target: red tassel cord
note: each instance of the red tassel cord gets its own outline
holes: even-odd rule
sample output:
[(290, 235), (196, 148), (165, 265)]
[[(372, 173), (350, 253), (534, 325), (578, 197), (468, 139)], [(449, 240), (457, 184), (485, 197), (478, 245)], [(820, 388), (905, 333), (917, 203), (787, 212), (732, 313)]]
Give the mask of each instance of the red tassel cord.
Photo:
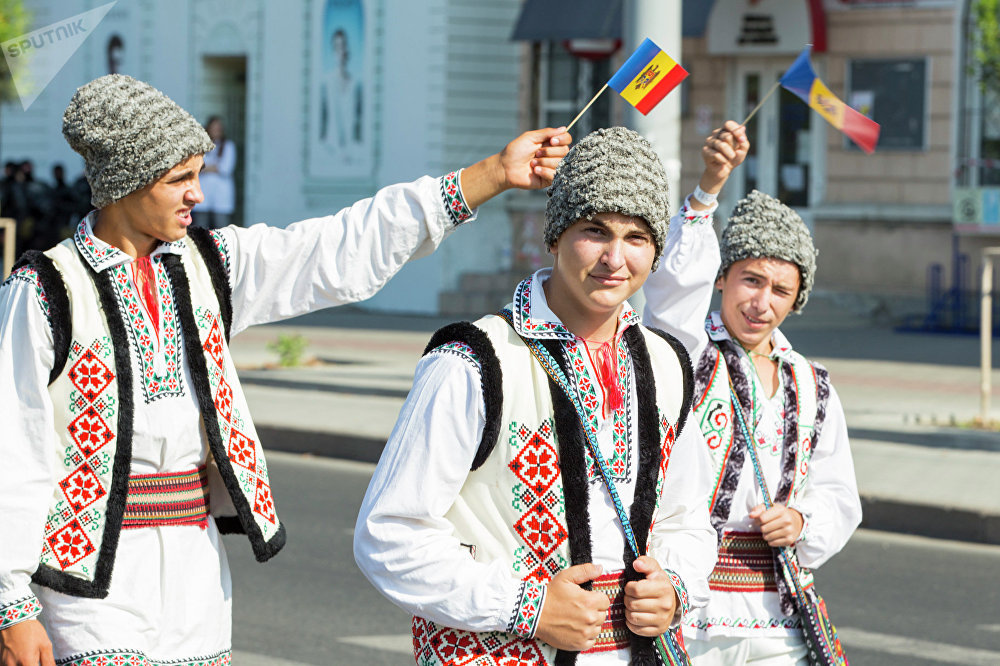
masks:
[(605, 342), (597, 349), (595, 366), (598, 373), (598, 379), (607, 397), (606, 404), (606, 413), (612, 413), (624, 407), (624, 397), (617, 369), (617, 352), (616, 345), (611, 342)]
[(155, 273), (149, 257), (145, 256), (137, 259), (133, 262), (133, 278), (146, 309), (152, 321), (154, 329), (159, 337), (159, 314)]

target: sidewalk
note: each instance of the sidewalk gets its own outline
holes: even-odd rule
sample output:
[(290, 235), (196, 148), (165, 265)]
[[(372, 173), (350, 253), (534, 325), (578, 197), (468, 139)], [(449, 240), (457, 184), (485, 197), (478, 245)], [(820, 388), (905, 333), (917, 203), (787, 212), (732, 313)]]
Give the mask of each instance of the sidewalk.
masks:
[[(963, 428), (979, 413), (978, 337), (894, 332), (818, 298), (811, 301), (802, 317), (790, 317), (782, 329), (800, 352), (826, 365), (844, 406), (850, 431), (857, 477), (864, 507), (865, 527), (1000, 545), (1000, 435)], [(235, 338), (231, 347), (259, 433), (266, 448), (376, 462), (411, 384), (413, 370), (431, 333), (449, 320), (430, 317), (402, 317), (348, 307), (316, 313), (287, 323), (252, 328)], [(310, 343), (302, 357), (319, 359), (317, 364), (285, 369), (275, 368), (277, 355), (266, 347), (281, 335), (301, 335)], [(1000, 370), (993, 370), (992, 417), (1000, 420)], [(1000, 367), (996, 353), (993, 368)]]

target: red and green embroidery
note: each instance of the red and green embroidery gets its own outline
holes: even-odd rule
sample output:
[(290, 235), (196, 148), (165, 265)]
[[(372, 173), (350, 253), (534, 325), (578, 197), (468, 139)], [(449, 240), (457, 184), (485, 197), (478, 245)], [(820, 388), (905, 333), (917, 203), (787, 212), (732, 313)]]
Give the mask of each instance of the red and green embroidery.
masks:
[(103, 242), (99, 244), (87, 230), (87, 218), (83, 218), (79, 224), (74, 235), (74, 242), (86, 262), (96, 271), (100, 271), (114, 263), (127, 261), (131, 258), (119, 249)]
[(546, 591), (546, 584), (528, 580), (522, 580), (519, 588), (518, 601), (506, 629), (508, 633), (515, 634), (524, 638), (532, 638), (536, 630)]
[[(632, 468), (631, 459), (631, 405), (632, 401), (630, 361), (627, 349), (624, 344), (618, 344), (617, 371), (624, 394), (624, 406), (612, 413), (612, 425), (613, 451), (606, 461), (612, 478), (617, 481), (626, 482), (630, 481)], [(596, 437), (599, 426), (599, 415), (602, 409), (602, 402), (597, 393), (597, 384), (591, 376), (589, 364), (586, 360), (586, 344), (577, 340), (564, 346), (568, 358), (574, 375), (573, 379), (580, 401), (587, 413), (587, 426)], [(589, 482), (601, 481), (597, 464), (588, 448), (585, 453)]]
[(532, 319), (530, 297), (533, 277), (529, 276), (518, 284), (515, 290), (512, 310), (516, 331), (528, 337), (544, 339), (558, 339), (571, 340), (576, 338), (561, 323), (539, 319)]
[(2, 284), (2, 286), (6, 286), (14, 281), (21, 281), (26, 283), (33, 288), (37, 302), (51, 325), (50, 304), (41, 286), (39, 278), (36, 270), (30, 266), (22, 266), (12, 272)]
[(547, 419), (536, 430), (514, 423), (509, 424), (511, 434), (508, 440), (513, 457), (507, 466), (517, 479), (512, 488), (512, 508), (522, 515), (512, 526), (522, 542), (514, 551), (513, 572), (523, 579), (545, 581), (570, 564), (558, 550), (569, 536), (564, 523), (565, 505), (557, 451), (554, 442), (554, 430), (551, 420)]
[(26, 620), (31, 619), (39, 615), (42, 609), (41, 605), (37, 598), (32, 596), (22, 598), (4, 606), (0, 606), (0, 631), (8, 627)]
[(73, 387), (69, 395), (69, 412), (77, 415), (67, 426), (71, 443), (63, 451), (64, 476), (57, 482), (58, 498), (46, 521), (41, 563), (65, 570), (88, 557), (96, 555), (96, 547), (90, 536), (100, 528), (102, 509), (92, 505), (106, 498), (112, 470), (112, 459), (105, 447), (116, 438), (117, 414), (116, 376), (111, 369), (113, 363), (110, 339), (103, 337), (86, 346), (75, 340), (70, 344), (67, 376)]
[(242, 415), (231, 385), (227, 380), (225, 342), (219, 317), (207, 308), (199, 307), (196, 311), (196, 318), (199, 328), (203, 333), (203, 347), (206, 357), (210, 388), (217, 413), (221, 440), (226, 450), (242, 492), (247, 498), (254, 513), (263, 519), (257, 521), (266, 540), (277, 531), (278, 520), (268, 480), (267, 466), (263, 455), (259, 455), (259, 445), (251, 436), (250, 424)]
[(472, 347), (465, 343), (460, 341), (453, 341), (437, 347), (430, 352), (432, 354), (449, 354), (457, 356), (462, 359), (471, 364), (477, 371), (481, 371), (481, 365), (478, 357)]
[(417, 666), (536, 666), (547, 662), (536, 641), (502, 632), (486, 632), (478, 633), (444, 627), (415, 616), (413, 620), (414, 655)]
[(171, 659), (167, 661), (152, 660), (140, 651), (116, 650), (90, 652), (59, 661), (60, 666), (228, 666), (232, 663), (231, 658), (231, 652), (227, 650), (208, 656), (183, 659)]
[(157, 399), (169, 396), (180, 396), (184, 394), (181, 350), (176, 313), (168, 276), (158, 255), (150, 260), (156, 277), (156, 292), (159, 305), (161, 332), (156, 331), (125, 264), (112, 268), (112, 280), (131, 344), (139, 364), (140, 383), (147, 404)]
[(453, 225), (456, 226), (465, 222), (473, 216), (473, 212), (467, 205), (462, 195), (460, 184), (460, 171), (449, 173), (440, 179), (442, 197), (444, 206), (448, 213)]
[(227, 275), (231, 275), (231, 260), (229, 247), (223, 233), (219, 230), (210, 230), (210, 235), (222, 260)]

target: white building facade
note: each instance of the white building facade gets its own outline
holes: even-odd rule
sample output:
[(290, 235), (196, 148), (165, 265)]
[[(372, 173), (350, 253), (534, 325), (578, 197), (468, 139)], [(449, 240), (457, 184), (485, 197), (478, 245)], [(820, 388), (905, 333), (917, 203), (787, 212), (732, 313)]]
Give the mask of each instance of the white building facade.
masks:
[[(46, 180), (53, 164), (63, 163), (70, 181), (82, 172), (83, 163), (61, 137), (61, 116), (76, 87), (112, 71), (131, 75), (159, 88), (204, 123), (210, 115), (220, 115), (238, 150), (236, 217), (246, 225), (262, 222), (277, 226), (333, 212), (391, 183), (446, 173), (497, 151), (518, 132), (519, 46), (509, 39), (519, 0), (280, 0), (118, 0), (26, 111), (17, 100), (0, 108), (0, 161), (32, 160), (36, 176)], [(372, 308), (410, 312), (437, 312), (439, 293), (456, 285), (459, 274), (472, 269), (498, 272), (509, 255), (509, 226), (502, 202), (484, 206), (477, 222), (460, 230), (432, 256), (413, 263), (367, 304)], [(28, 0), (34, 30), (104, 6), (100, 0)]]

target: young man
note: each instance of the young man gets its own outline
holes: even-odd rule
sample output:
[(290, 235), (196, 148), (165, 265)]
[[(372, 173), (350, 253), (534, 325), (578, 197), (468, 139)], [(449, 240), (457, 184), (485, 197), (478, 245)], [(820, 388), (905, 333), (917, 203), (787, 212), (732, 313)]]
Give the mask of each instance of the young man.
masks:
[(229, 352), (228, 338), (250, 326), (370, 297), (409, 259), (428, 254), (482, 203), (508, 187), (536, 188), (549, 182), (570, 138), (559, 129), (528, 132), (491, 157), (460, 172), (390, 187), (336, 214), (277, 229), (260, 225), (209, 232), (190, 228), (192, 211), (202, 199), (198, 175), (212, 143), (200, 124), (161, 92), (130, 77), (110, 74), (79, 88), (64, 114), (63, 135), (84, 158), (96, 210), (81, 222), (74, 237), (46, 252), (26, 256), (0, 290), (0, 421), (5, 425), (0, 450), (0, 661), (4, 666), (102, 663), (225, 664), (230, 662), (231, 594), (229, 572), (219, 532), (245, 532), (259, 561), (267, 560), (283, 546), (286, 535), (271, 498), (266, 465)]
[[(549, 192), (544, 239), (554, 263), (520, 282), (505, 313), (440, 329), (418, 365), (413, 386), (369, 486), (355, 529), (355, 557), (366, 577), (393, 602), (412, 613), (417, 664), (581, 664), (655, 663), (653, 639), (707, 599), (706, 577), (715, 559), (715, 537), (708, 519), (707, 455), (697, 428), (685, 424), (690, 405), (691, 371), (685, 352), (674, 338), (644, 328), (627, 300), (642, 285), (663, 251), (668, 217), (664, 169), (646, 139), (623, 127), (595, 131), (577, 144), (559, 166)], [(596, 440), (642, 556), (632, 555), (617, 510), (590, 448), (583, 423)], [(561, 368), (578, 407), (552, 382), (527, 345), (540, 343)]]
[[(711, 521), (719, 536), (718, 562), (709, 579), (710, 603), (683, 619), (689, 652), (699, 665), (807, 664), (800, 619), (795, 613), (789, 590), (776, 566), (773, 547), (794, 545), (804, 585), (811, 583), (810, 569), (820, 566), (843, 547), (860, 521), (861, 512), (843, 409), (824, 369), (795, 352), (778, 327), (790, 312), (800, 312), (814, 283), (816, 253), (808, 230), (796, 212), (757, 190), (738, 203), (722, 236), (721, 251), (712, 226), (716, 195), (749, 148), (744, 128), (730, 121), (707, 140), (702, 152), (706, 167), (698, 186), (672, 221), (662, 264), (646, 284), (645, 322), (673, 333), (686, 344), (695, 365), (694, 422), (700, 427), (712, 459)], [(735, 408), (741, 408), (774, 506), (766, 510)], [(721, 292), (721, 309), (706, 316), (714, 284)], [(730, 384), (740, 404), (731, 399)]]

